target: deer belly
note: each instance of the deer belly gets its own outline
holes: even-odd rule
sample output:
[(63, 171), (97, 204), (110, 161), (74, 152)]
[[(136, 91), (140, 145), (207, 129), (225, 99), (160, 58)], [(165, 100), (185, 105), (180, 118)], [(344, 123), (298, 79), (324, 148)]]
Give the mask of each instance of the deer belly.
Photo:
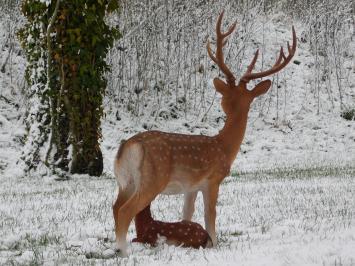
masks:
[(173, 171), (171, 178), (168, 184), (162, 193), (163, 194), (169, 195), (176, 194), (183, 194), (187, 192), (191, 192), (195, 191), (200, 190), (204, 187), (206, 179), (203, 175), (191, 175), (191, 173), (187, 173), (184, 171)]
[(176, 181), (172, 181), (168, 183), (168, 184), (162, 193), (163, 194), (169, 195), (178, 194), (182, 194), (186, 191), (185, 190), (183, 186), (180, 182)]

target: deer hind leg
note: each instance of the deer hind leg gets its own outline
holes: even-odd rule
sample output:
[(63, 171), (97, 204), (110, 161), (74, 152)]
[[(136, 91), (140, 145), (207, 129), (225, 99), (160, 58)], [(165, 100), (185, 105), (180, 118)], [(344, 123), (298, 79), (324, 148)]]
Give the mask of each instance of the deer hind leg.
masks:
[(113, 210), (113, 214), (115, 225), (115, 231), (117, 235), (118, 221), (118, 212), (121, 207), (126, 203), (133, 194), (134, 193), (134, 189), (132, 186), (124, 189), (123, 189), (120, 187), (118, 196), (112, 208)]
[[(142, 146), (138, 143), (133, 143), (125, 142), (120, 148), (117, 154), (114, 164), (114, 173), (117, 179), (118, 184), (119, 188), (119, 193), (116, 201), (113, 207), (113, 214), (115, 222), (115, 229), (116, 237), (118, 248), (123, 256), (126, 256), (126, 239), (121, 237), (119, 242), (118, 239), (118, 232), (127, 230), (124, 225), (126, 220), (122, 215), (123, 210), (122, 209), (129, 201), (133, 199), (138, 187), (140, 182), (141, 174), (139, 170), (142, 163), (143, 157), (143, 150)], [(128, 226), (130, 221), (128, 220)], [(124, 227), (121, 230), (120, 227)], [(125, 236), (127, 232), (123, 235)]]
[(161, 191), (157, 191), (157, 189), (149, 188), (150, 189), (145, 188), (144, 190), (139, 189), (118, 209), (116, 217), (117, 221), (116, 232), (117, 245), (119, 249), (123, 256), (127, 256), (127, 244), (126, 239), (128, 228), (133, 218), (149, 204), (157, 195)]
[[(127, 244), (126, 239), (128, 228), (133, 218), (148, 205), (159, 193), (163, 191), (169, 181), (166, 177), (167, 169), (163, 169), (163, 171), (159, 173), (155, 170), (153, 158), (143, 153), (142, 147), (136, 147), (136, 153), (140, 156), (139, 160), (139, 164), (135, 163), (125, 168), (125, 164), (122, 169), (128, 169), (124, 173), (130, 173), (132, 177), (131, 179), (126, 177), (128, 187), (133, 183), (134, 191), (129, 199), (125, 201), (124, 199), (129, 193), (126, 196), (124, 193), (123, 199), (118, 198), (117, 205), (114, 211), (116, 225), (115, 229), (117, 244), (117, 246), (123, 256), (127, 256)], [(121, 206), (121, 202), (124, 202)]]
[(183, 220), (191, 221), (195, 208), (195, 202), (197, 195), (197, 191), (193, 192), (186, 192), (184, 195), (184, 199), (183, 216)]

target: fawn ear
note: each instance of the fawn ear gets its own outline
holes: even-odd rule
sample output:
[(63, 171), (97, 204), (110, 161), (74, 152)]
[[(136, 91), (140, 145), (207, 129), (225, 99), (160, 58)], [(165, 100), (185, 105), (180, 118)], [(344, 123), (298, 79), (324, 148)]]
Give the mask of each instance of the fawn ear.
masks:
[(269, 89), (271, 85), (271, 81), (269, 80), (264, 80), (259, 83), (250, 91), (252, 95), (254, 98), (266, 93)]
[(223, 95), (226, 95), (224, 94), (228, 93), (229, 89), (229, 85), (223, 81), (218, 78), (214, 78), (213, 82), (216, 90)]

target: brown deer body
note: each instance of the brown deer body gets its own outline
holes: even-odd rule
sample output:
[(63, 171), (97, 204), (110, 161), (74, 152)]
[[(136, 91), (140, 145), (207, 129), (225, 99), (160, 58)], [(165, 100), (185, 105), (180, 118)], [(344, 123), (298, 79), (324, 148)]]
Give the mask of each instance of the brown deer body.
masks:
[(135, 224), (137, 236), (132, 242), (147, 243), (154, 246), (157, 244), (158, 237), (162, 236), (166, 238), (166, 244), (172, 245), (195, 248), (212, 246), (212, 241), (207, 232), (203, 228), (200, 224), (184, 220), (180, 222), (165, 222), (154, 220), (151, 215), (150, 209), (150, 205), (149, 205), (135, 216)]
[(184, 194), (183, 220), (191, 221), (194, 210), (194, 204), (198, 191), (203, 193), (205, 227), (215, 247), (217, 242), (215, 230), (216, 208), (219, 186), (222, 180), (229, 174), (232, 163), (235, 159), (243, 139), (247, 123), (249, 109), (253, 99), (267, 92), (271, 84), (270, 80), (262, 81), (251, 90), (247, 90), (247, 84), (250, 80), (267, 76), (279, 71), (289, 63), (296, 50), (296, 35), (293, 27), (293, 47), (288, 46), (289, 56), (285, 56), (282, 47), (278, 58), (272, 68), (266, 71), (258, 73), (252, 73), (258, 56), (258, 50), (246, 72), (241, 78), (238, 84), (235, 84), (235, 78), (224, 62), (222, 47), (226, 44), (225, 38), (233, 32), (235, 25), (234, 23), (225, 34), (221, 32), (222, 11), (217, 21), (216, 30), (216, 55), (212, 53), (209, 42), (207, 46), (208, 54), (226, 76), (227, 83), (217, 78), (213, 79), (215, 88), (222, 96), (222, 108), (226, 115), (225, 125), (218, 135), (212, 137), (197, 135), (189, 135), (151, 131), (140, 133), (132, 137), (120, 146), (114, 162), (114, 171), (119, 187), (119, 193), (113, 208), (113, 213), (115, 221), (115, 230), (118, 247), (124, 257), (126, 253), (126, 236), (129, 225), (134, 216), (146, 207), (158, 194)]

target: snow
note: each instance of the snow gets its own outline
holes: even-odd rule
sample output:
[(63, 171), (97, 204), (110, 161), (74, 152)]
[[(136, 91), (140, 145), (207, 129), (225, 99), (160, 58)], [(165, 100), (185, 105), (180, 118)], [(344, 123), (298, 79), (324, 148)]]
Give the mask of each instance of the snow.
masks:
[[(1, 200), (0, 209), (1, 217), (0, 257), (3, 263), (27, 263), (34, 261), (52, 264), (64, 263), (71, 264), (81, 264), (92, 260), (95, 264), (115, 265), (118, 260), (129, 265), (136, 264), (170, 265), (185, 264), (201, 265), (210, 264), (236, 265), (235, 263), (245, 265), (332, 265), (340, 262), (347, 266), (355, 262), (355, 224), (354, 215), (355, 201), (353, 197), (355, 186), (354, 171), (343, 170), (336, 175), (319, 175), (296, 173), (289, 177), (281, 178), (270, 175), (246, 175), (228, 177), (221, 186), (219, 201), (217, 208), (217, 235), (219, 243), (217, 248), (196, 250), (168, 246), (163, 243), (156, 247), (152, 247), (132, 242), (129, 247), (131, 256), (121, 259), (114, 252), (115, 245), (111, 204), (114, 198), (115, 180), (112, 176), (97, 178), (75, 175), (71, 181), (61, 182), (41, 178), (23, 179), (1, 177), (0, 194)], [(181, 210), (182, 196), (159, 196), (151, 207), (155, 217), (169, 221), (179, 219), (180, 214), (175, 210)], [(202, 198), (199, 194), (194, 219), (201, 223), (203, 219)], [(127, 239), (131, 240), (135, 235), (134, 226), (130, 226)]]
[[(320, 91), (320, 112), (317, 113), (318, 100), (315, 96), (313, 79), (315, 74), (314, 57), (307, 43), (299, 42), (295, 58), (300, 64), (291, 64), (276, 78), (270, 92), (253, 103), (245, 138), (232, 170), (232, 176), (226, 178), (221, 186), (217, 210), (217, 248), (194, 250), (168, 246), (163, 243), (156, 247), (147, 246), (136, 243), (130, 243), (130, 257), (122, 259), (116, 256), (111, 206), (116, 194), (116, 182), (113, 176), (113, 159), (121, 140), (143, 130), (143, 123), (149, 128), (172, 132), (213, 135), (223, 126), (223, 119), (219, 104), (221, 95), (215, 94), (211, 81), (217, 74), (215, 70), (207, 71), (206, 103), (211, 105), (206, 121), (201, 121), (200, 116), (192, 113), (174, 119), (152, 118), (148, 112), (137, 118), (113, 105), (111, 99), (105, 98), (106, 116), (102, 123), (103, 132), (102, 149), (104, 157), (104, 175), (99, 178), (74, 175), (71, 180), (63, 182), (56, 181), (43, 169), (35, 176), (23, 178), (23, 166), (18, 161), (24, 145), (25, 128), (22, 120), (26, 108), (22, 94), (25, 60), (20, 53), (13, 53), (11, 69), (7, 68), (5, 73), (0, 72), (0, 95), (11, 101), (0, 100), (0, 265), (33, 263), (51, 265), (65, 264), (148, 265), (355, 265), (355, 162), (355, 123), (339, 117), (341, 111), (335, 84), (331, 84), (334, 107), (325, 88)], [(260, 43), (265, 42), (266, 62), (272, 62), (279, 45), (290, 39), (290, 21), (279, 14), (256, 20), (255, 45), (246, 51), (246, 62)], [(151, 207), (156, 218), (168, 221), (180, 220), (182, 196), (159, 196)], [(355, 77), (353, 56), (343, 57), (344, 65), (349, 69), (344, 87), (344, 98), (347, 106), (355, 108)], [(0, 64), (6, 57), (9, 49), (4, 45), (6, 33), (5, 27), (0, 27)], [(194, 220), (203, 224), (203, 204), (199, 194)], [(305, 27), (300, 21), (294, 21), (297, 31), (302, 32)], [(132, 224), (127, 235), (130, 240), (136, 235)], [(169, 112), (170, 108), (168, 103), (159, 109)], [(267, 32), (262, 41), (262, 25)], [(120, 122), (115, 118), (119, 110)], [(276, 88), (277, 78), (281, 88)], [(349, 47), (355, 47), (354, 40)], [(279, 103), (275, 100), (278, 93)]]

